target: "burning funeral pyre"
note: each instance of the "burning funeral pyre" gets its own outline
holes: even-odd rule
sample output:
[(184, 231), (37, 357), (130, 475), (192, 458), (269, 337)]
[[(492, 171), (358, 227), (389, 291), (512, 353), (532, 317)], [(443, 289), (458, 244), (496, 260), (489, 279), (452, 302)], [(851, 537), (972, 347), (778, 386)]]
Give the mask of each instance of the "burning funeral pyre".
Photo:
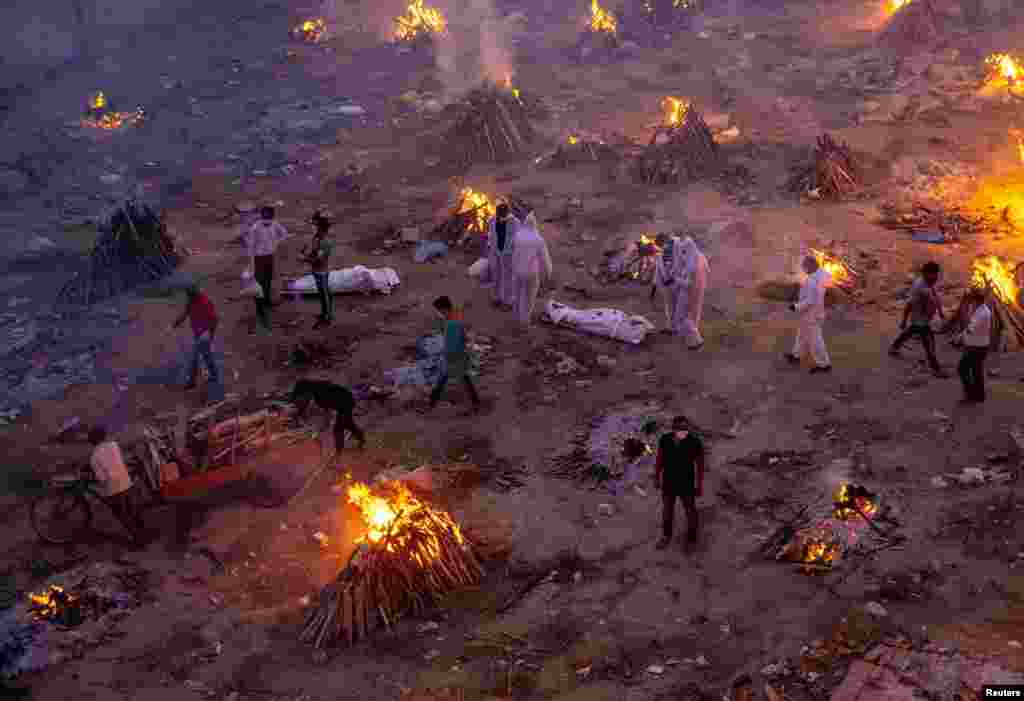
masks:
[(614, 36), (617, 32), (618, 21), (614, 14), (602, 7), (597, 0), (591, 0), (589, 27), (592, 32), (599, 34)]
[(1020, 81), (1024, 74), (1017, 58), (1010, 54), (1004, 53), (996, 53), (988, 56), (985, 60), (987, 74), (985, 83), (987, 87), (998, 89), (1006, 89), (1012, 92), (1020, 92), (1021, 88)]
[(856, 191), (860, 184), (860, 175), (858, 166), (848, 146), (844, 143), (838, 143), (827, 133), (818, 138), (814, 153), (814, 160), (813, 164), (800, 167), (786, 185), (791, 192), (799, 192), (815, 199), (820, 198), (838, 200)]
[(706, 175), (718, 164), (718, 149), (711, 132), (700, 113), (693, 105), (678, 98), (666, 98), (662, 105), (665, 110), (665, 123), (656, 129), (647, 147), (634, 163), (633, 174), (637, 181), (646, 184), (677, 184), (686, 179), (697, 179)]
[(444, 136), (442, 151), (456, 167), (468, 169), (473, 163), (506, 161), (522, 157), (535, 137), (535, 131), (530, 119), (530, 113), (517, 89), (512, 89), (488, 83), (472, 91), (457, 107), (455, 123)]
[(91, 97), (86, 115), (81, 121), (82, 127), (106, 131), (118, 130), (125, 126), (131, 126), (140, 122), (144, 117), (144, 111), (139, 107), (133, 112), (119, 112), (111, 109), (106, 96), (101, 90)]
[(939, 18), (931, 0), (891, 0), (891, 14), (881, 39), (895, 47), (914, 49), (921, 44), (927, 44), (935, 40), (939, 33)]
[[(990, 350), (995, 351), (1024, 349), (1024, 310), (1021, 306), (1021, 277), (1024, 273), (1024, 266), (1020, 265), (1015, 266), (995, 256), (985, 256), (974, 261), (972, 267), (971, 288), (985, 290), (988, 303), (993, 313), (992, 333)], [(965, 329), (970, 317), (972, 310), (966, 299), (962, 299), (957, 313), (952, 317), (947, 331), (957, 334)]]
[(296, 39), (311, 43), (318, 43), (326, 39), (327, 35), (327, 28), (325, 20), (321, 18), (306, 20), (292, 30), (292, 36)]
[(425, 5), (423, 0), (412, 0), (408, 6), (405, 14), (394, 19), (394, 38), (400, 42), (412, 42), (446, 33), (447, 23), (440, 10)]
[(155, 282), (172, 273), (182, 260), (182, 255), (159, 215), (147, 205), (129, 199), (106, 221), (99, 226), (99, 235), (90, 255), (88, 270), (78, 273), (59, 292), (57, 302), (88, 305), (117, 295), (124, 291), (146, 283)]
[(481, 240), (486, 236), (490, 221), (494, 216), (498, 202), (508, 203), (512, 214), (521, 221), (533, 211), (528, 204), (515, 198), (494, 199), (483, 192), (465, 186), (458, 194), (455, 204), (449, 215), (433, 232), (431, 238), (435, 240), (451, 242), (455, 245), (461, 245), (474, 238)]
[(629, 241), (621, 251), (610, 250), (606, 252), (606, 260), (601, 269), (604, 282), (634, 281), (646, 284), (650, 284), (653, 280), (657, 256), (662, 252), (656, 242), (656, 234), (642, 234), (634, 241)]
[(831, 276), (833, 285), (851, 294), (866, 283), (863, 276), (843, 257), (817, 249), (812, 248), (807, 252), (815, 257), (820, 268), (828, 272)]
[(56, 585), (51, 585), (45, 593), (31, 593), (29, 597), (31, 604), (29, 611), (36, 620), (50, 621), (70, 627), (75, 625), (81, 621), (81, 599), (77, 594), (66, 591), (63, 587)]
[(324, 588), (300, 635), (300, 639), (320, 649), (342, 641), (350, 644), (364, 639), (382, 624), (388, 628), (406, 614), (419, 612), (451, 592), (477, 585), (483, 576), (483, 570), (461, 530), (450, 514), (419, 499), (401, 482), (387, 482), (373, 489), (364, 484), (355, 483), (347, 491), (348, 501), (358, 508), (366, 529), (346, 567), (334, 582)]

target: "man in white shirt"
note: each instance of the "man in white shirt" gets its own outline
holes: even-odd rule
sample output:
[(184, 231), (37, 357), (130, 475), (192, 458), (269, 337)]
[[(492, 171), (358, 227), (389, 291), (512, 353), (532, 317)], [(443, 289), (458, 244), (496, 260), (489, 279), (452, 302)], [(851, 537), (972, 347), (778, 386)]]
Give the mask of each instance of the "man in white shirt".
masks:
[(973, 404), (985, 402), (984, 363), (991, 343), (992, 327), (992, 312), (986, 301), (985, 291), (973, 288), (967, 295), (967, 300), (973, 307), (967, 326), (960, 336), (963, 346), (963, 353), (957, 369), (963, 385), (965, 397), (960, 404)]
[(832, 367), (822, 334), (822, 324), (825, 318), (825, 297), (827, 288), (831, 281), (831, 275), (819, 266), (817, 259), (812, 255), (807, 255), (802, 262), (802, 269), (808, 277), (800, 288), (799, 301), (791, 306), (792, 310), (798, 313), (800, 318), (798, 330), (792, 352), (785, 355), (792, 364), (799, 364), (803, 355), (809, 353), (815, 364), (810, 373), (830, 372)]
[(256, 296), (257, 314), (260, 322), (265, 329), (270, 329), (269, 308), (274, 306), (272, 287), (274, 268), (274, 255), (279, 244), (289, 237), (288, 231), (275, 219), (275, 208), (267, 206), (261, 209), (261, 218), (254, 223), (245, 234), (245, 240), (253, 274), (263, 293)]
[(553, 265), (547, 245), (537, 229), (535, 219), (532, 214), (515, 231), (515, 239), (509, 266), (514, 282), (514, 307), (518, 320), (525, 325), (529, 325), (542, 280), (550, 279), (553, 272)]
[(139, 540), (143, 524), (134, 506), (131, 496), (132, 481), (119, 446), (116, 442), (108, 438), (106, 430), (100, 426), (90, 430), (89, 441), (94, 446), (90, 459), (90, 466), (97, 480), (97, 491), (135, 541)]

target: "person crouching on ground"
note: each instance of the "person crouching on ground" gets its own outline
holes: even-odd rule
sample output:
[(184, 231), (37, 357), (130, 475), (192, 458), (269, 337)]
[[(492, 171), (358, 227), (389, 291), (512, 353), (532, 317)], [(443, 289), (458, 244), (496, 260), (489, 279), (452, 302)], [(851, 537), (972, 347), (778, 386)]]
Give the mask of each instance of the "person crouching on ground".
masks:
[(189, 374), (185, 389), (190, 390), (196, 387), (200, 359), (201, 357), (207, 368), (211, 385), (218, 386), (220, 381), (220, 372), (212, 349), (212, 345), (219, 322), (215, 307), (206, 294), (195, 285), (191, 285), (186, 289), (187, 303), (181, 315), (174, 322), (173, 327), (178, 328), (186, 319), (190, 320), (194, 336), (194, 344), (189, 367)]
[(825, 269), (821, 268), (816, 258), (812, 255), (807, 255), (802, 262), (802, 269), (808, 277), (800, 288), (799, 301), (790, 306), (800, 317), (798, 329), (792, 352), (785, 355), (792, 364), (799, 364), (804, 353), (810, 355), (815, 364), (810, 373), (828, 372), (832, 370), (831, 362), (825, 344), (821, 328), (825, 318), (825, 299), (827, 288), (831, 282), (831, 276)]
[(290, 236), (285, 228), (275, 220), (275, 208), (267, 206), (262, 208), (260, 214), (261, 218), (251, 225), (245, 236), (248, 254), (251, 259), (251, 266), (255, 279), (264, 294), (256, 296), (257, 316), (263, 330), (268, 332), (271, 327), (269, 309), (275, 305), (272, 288), (274, 269), (274, 255), (279, 244)]
[(511, 255), (510, 268), (513, 276), (515, 289), (514, 303), (516, 315), (520, 323), (529, 326), (540, 287), (543, 280), (550, 280), (553, 273), (553, 265), (547, 244), (537, 229), (532, 214), (524, 224), (518, 227), (515, 237), (515, 247)]
[(963, 345), (963, 353), (958, 366), (958, 370), (964, 389), (964, 398), (960, 404), (982, 403), (986, 400), (985, 385), (985, 370), (984, 365), (991, 342), (992, 330), (992, 313), (983, 290), (971, 289), (966, 298), (971, 307), (971, 314), (966, 328), (960, 338)]
[(681, 500), (687, 517), (687, 542), (692, 545), (697, 541), (699, 526), (696, 498), (702, 495), (706, 462), (703, 442), (692, 430), (692, 426), (686, 417), (676, 416), (672, 424), (672, 431), (663, 435), (659, 441), (654, 480), (656, 487), (663, 492), (663, 534), (656, 547), (662, 550), (671, 544), (676, 500)]
[(334, 248), (334, 244), (328, 234), (333, 223), (318, 211), (312, 216), (312, 222), (314, 226), (314, 237), (303, 259), (310, 264), (321, 306), (321, 313), (313, 328), (318, 329), (330, 324), (334, 318), (334, 300), (329, 285), (329, 260)]
[(943, 378), (949, 377), (942, 369), (937, 358), (935, 337), (931, 325), (932, 320), (937, 313), (944, 320), (941, 303), (936, 288), (941, 272), (940, 266), (934, 262), (928, 262), (921, 268), (921, 276), (913, 283), (900, 326), (902, 333), (893, 341), (888, 353), (894, 357), (899, 357), (902, 345), (913, 336), (920, 338), (931, 370), (936, 377)]
[(433, 304), (434, 311), (442, 318), (444, 326), (444, 364), (439, 379), (430, 396), (428, 411), (436, 407), (449, 380), (462, 380), (471, 399), (473, 414), (480, 409), (481, 401), (469, 374), (469, 359), (466, 340), (466, 335), (462, 312), (456, 309), (449, 297), (443, 296), (436, 299)]
[(359, 443), (361, 448), (365, 447), (365, 434), (354, 421), (355, 400), (350, 390), (342, 386), (325, 381), (311, 380), (299, 380), (295, 385), (290, 396), (290, 401), (299, 407), (298, 419), (302, 419), (314, 401), (320, 408), (337, 412), (333, 429), (335, 445), (335, 455), (340, 454), (345, 445), (345, 430), (350, 431)]
[(132, 481), (118, 443), (109, 438), (105, 429), (97, 426), (89, 432), (88, 439), (93, 448), (90, 459), (90, 467), (97, 481), (97, 491), (104, 501), (127, 531), (135, 544), (141, 541), (144, 525), (135, 508), (132, 498)]
[(520, 224), (519, 220), (511, 214), (508, 204), (502, 203), (496, 207), (496, 213), (489, 223), (487, 246), (490, 276), (493, 284), (492, 298), (494, 306), (510, 308), (514, 305), (516, 287), (510, 260), (515, 244), (515, 237)]

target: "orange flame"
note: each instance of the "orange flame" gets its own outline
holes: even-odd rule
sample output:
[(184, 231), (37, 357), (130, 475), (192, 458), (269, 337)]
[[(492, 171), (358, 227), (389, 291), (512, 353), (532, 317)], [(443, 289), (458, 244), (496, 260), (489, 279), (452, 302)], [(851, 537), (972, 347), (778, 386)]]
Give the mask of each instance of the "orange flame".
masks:
[[(869, 518), (875, 515), (877, 511), (877, 507), (871, 500), (864, 497), (856, 497), (851, 501), (857, 508), (855, 509), (848, 506), (840, 506), (835, 509), (833, 514), (836, 519), (843, 520), (848, 520), (861, 517), (860, 513)], [(834, 504), (844, 505), (850, 503), (850, 484), (844, 483), (836, 492), (833, 497)]]
[(591, 0), (591, 12), (590, 27), (593, 32), (615, 34), (617, 31), (617, 19), (612, 13), (600, 6), (597, 0)]
[(1014, 56), (1004, 53), (990, 54), (984, 61), (989, 68), (988, 84), (995, 87), (1013, 87), (1022, 76), (1022, 69), (1019, 62)]
[(903, 8), (910, 4), (911, 0), (887, 0), (887, 10), (890, 15), (894, 14)]
[(1017, 149), (1018, 157), (1022, 165), (1024, 165), (1024, 132), (1018, 129), (1013, 128), (1009, 130), (1010, 135), (1015, 139)]
[(480, 233), (487, 233), (490, 220), (496, 213), (496, 206), (486, 194), (467, 187), (460, 192), (460, 204), (455, 214), (473, 213), (473, 219), (470, 226), (470, 230)]
[(387, 482), (382, 491), (386, 490), (387, 495), (375, 494), (368, 485), (358, 482), (347, 489), (348, 502), (358, 507), (363, 522), (367, 530), (365, 535), (355, 542), (377, 544), (386, 540), (386, 547), (389, 552), (396, 552), (409, 542), (415, 529), (417, 540), (424, 539), (426, 547), (413, 548), (408, 550), (418, 564), (427, 565), (425, 559), (438, 557), (441, 551), (440, 542), (434, 532), (449, 531), (460, 546), (465, 542), (460, 528), (449, 513), (433, 508), (413, 495), (406, 486), (399, 482)]
[(567, 139), (569, 145), (575, 145), (579, 143), (579, 137), (578, 137), (574, 135), (569, 135)]
[(507, 74), (505, 81), (505, 87), (510, 91), (514, 98), (518, 101), (520, 100), (520, 90), (513, 85), (512, 78), (511, 74)]
[(423, 0), (412, 0), (408, 6), (406, 14), (395, 19), (394, 37), (400, 41), (412, 41), (424, 34), (443, 34), (446, 30), (447, 24), (445, 18), (439, 10), (425, 5)]
[(116, 130), (128, 125), (138, 124), (144, 117), (144, 112), (140, 107), (133, 112), (126, 112), (106, 111), (109, 103), (104, 92), (100, 91), (91, 97), (88, 102), (89, 115), (81, 120), (81, 125), (85, 127), (109, 131)]
[(78, 597), (66, 593), (62, 587), (55, 585), (51, 585), (48, 591), (42, 594), (30, 593), (29, 598), (32, 608), (32, 614), (39, 619), (46, 619), (51, 618), (57, 615), (59, 611), (59, 600), (65, 597), (69, 603), (74, 602)]
[(325, 38), (327, 29), (325, 21), (320, 18), (305, 21), (294, 29), (293, 32), (296, 36), (304, 40), (312, 43), (316, 43), (321, 41)]
[(810, 254), (815, 257), (820, 267), (828, 272), (832, 278), (833, 283), (838, 284), (849, 282), (850, 278), (850, 274), (845, 264), (837, 258), (817, 249), (810, 249)]
[(90, 109), (95, 110), (105, 110), (107, 105), (107, 100), (104, 92), (100, 91), (90, 98), (89, 105)]
[(1009, 305), (1017, 305), (1020, 292), (1015, 277), (1012, 266), (1008, 263), (995, 256), (987, 256), (975, 260), (972, 266), (971, 286), (979, 288), (989, 288), (996, 297), (1003, 303)]
[(681, 125), (690, 107), (690, 102), (680, 98), (668, 96), (663, 99), (662, 105), (665, 115), (665, 126), (672, 127), (677, 127)]

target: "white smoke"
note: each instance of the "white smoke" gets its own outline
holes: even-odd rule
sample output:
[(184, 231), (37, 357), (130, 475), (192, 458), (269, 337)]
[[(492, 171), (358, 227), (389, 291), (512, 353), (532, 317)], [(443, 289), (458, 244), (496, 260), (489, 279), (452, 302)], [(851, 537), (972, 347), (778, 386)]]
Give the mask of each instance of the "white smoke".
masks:
[(449, 32), (436, 40), (436, 63), (438, 70), (438, 77), (448, 97), (453, 97), (466, 92), (485, 80), (500, 84), (514, 75), (511, 46), (507, 36), (506, 25), (491, 0), (446, 0), (438, 5), (449, 21)]

